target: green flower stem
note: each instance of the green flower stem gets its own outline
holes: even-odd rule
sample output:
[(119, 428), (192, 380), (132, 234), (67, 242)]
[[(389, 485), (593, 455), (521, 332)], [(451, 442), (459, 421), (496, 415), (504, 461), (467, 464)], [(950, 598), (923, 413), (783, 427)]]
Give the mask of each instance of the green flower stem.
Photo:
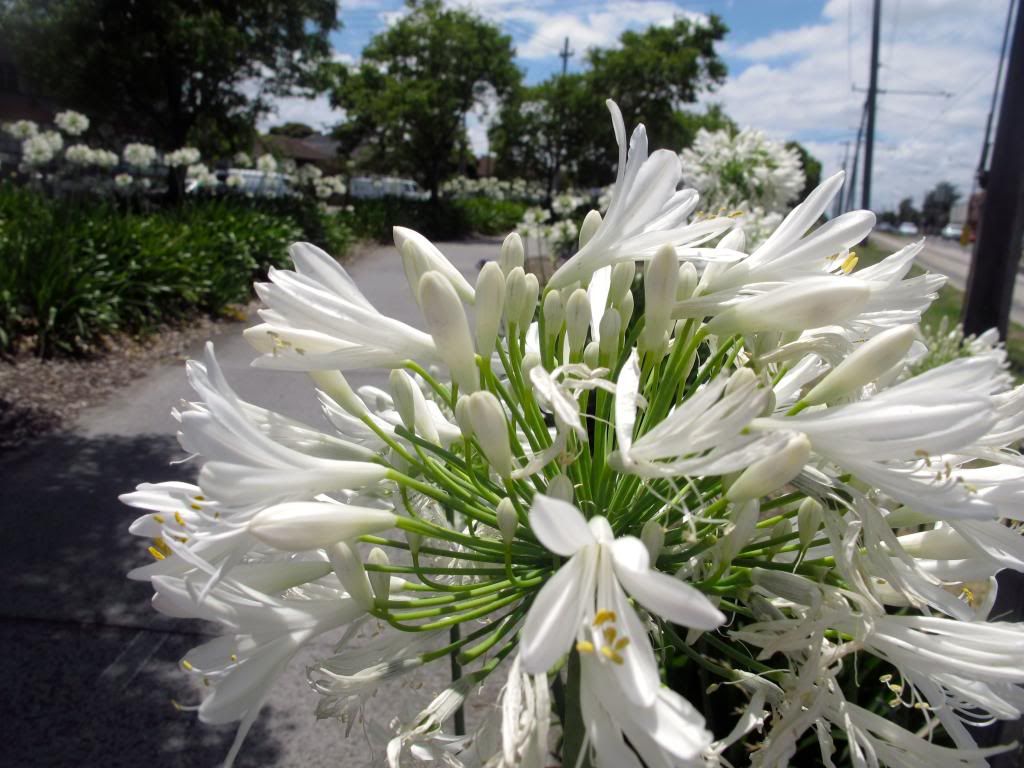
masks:
[(460, 596), (455, 603), (411, 610), (391, 608), (386, 609), (392, 619), (405, 621), (432, 618), (460, 613), (467, 609), (474, 609), (489, 605), (497, 599), (509, 596), (521, 597), (522, 593), (518, 589), (506, 588), (493, 595), (488, 595), (472, 598), (465, 598)]
[[(486, 625), (463, 637), (458, 637), (452, 638), (452, 642), (442, 648), (422, 654), (419, 658), (425, 664), (445, 657), (477, 639), (487, 634), (492, 630), (490, 625)], [(457, 629), (456, 626), (451, 629)], [(459, 661), (462, 661), (461, 656)]]
[(699, 652), (686, 642), (684, 638), (680, 637), (670, 625), (663, 623), (662, 627), (665, 635), (670, 641), (673, 647), (682, 652), (699, 666), (712, 673), (728, 680), (736, 679), (735, 673), (726, 667), (716, 664)]
[[(458, 559), (494, 563), (502, 562), (500, 558), (496, 559), (485, 554), (464, 552), (455, 553), (450, 550), (426, 546), (419, 546), (419, 553), (449, 557), (457, 557)], [(370, 535), (358, 537), (364, 543), (406, 550), (412, 550), (407, 542)]]
[(735, 357), (742, 345), (736, 342), (742, 342), (742, 336), (732, 336), (727, 339), (705, 363), (701, 366), (693, 383), (693, 389), (714, 378), (725, 365), (717, 365), (732, 351), (731, 358)]
[[(508, 589), (514, 586), (508, 579), (483, 585), (472, 586), (459, 595), (449, 594), (426, 598), (419, 598), (407, 600), (389, 600), (381, 607), (405, 610), (413, 608), (427, 608), (457, 603), (463, 600), (478, 598)], [(530, 587), (540, 583), (542, 579), (535, 577), (532, 581), (520, 582)]]
[(443, 401), (450, 409), (454, 409), (454, 397), (453, 392), (439, 382), (421, 366), (413, 360), (407, 360), (402, 363), (404, 367), (414, 372), (424, 379), (433, 390), (441, 397)]
[[(494, 630), (480, 643), (473, 647), (466, 650), (459, 654), (459, 661), (464, 664), (471, 663), (489, 650), (496, 644), (510, 631), (514, 628), (525, 614), (524, 610), (520, 608), (512, 611), (500, 619), (498, 628)], [(474, 639), (482, 632), (490, 631), (493, 623), (488, 625), (473, 635)]]
[(399, 517), (396, 523), (396, 527), (402, 530), (419, 534), (425, 537), (440, 539), (463, 545), (477, 552), (492, 553), (500, 562), (503, 555), (503, 551), (499, 543), (459, 533), (448, 528), (432, 524), (422, 519)]
[(370, 613), (378, 618), (387, 622), (392, 626), (401, 631), (414, 632), (424, 632), (447, 628), (468, 621), (477, 619), (523, 598), (522, 593), (517, 590), (513, 594), (495, 600), (479, 608), (467, 612), (454, 615), (437, 621), (419, 625), (402, 624), (398, 618), (409, 618), (404, 616), (396, 618), (386, 612), (376, 608)]
[(712, 646), (718, 651), (750, 669), (761, 674), (777, 674), (782, 672), (759, 662), (752, 657), (741, 653), (732, 645), (724, 642), (717, 637), (712, 633), (709, 632), (702, 635), (702, 639)]
[(373, 572), (403, 574), (418, 574), (423, 573), (430, 574), (453, 575), (494, 576), (505, 576), (505, 571), (501, 568), (473, 568), (430, 566), (422, 566), (382, 564), (378, 565), (367, 563), (363, 566), (367, 572)]

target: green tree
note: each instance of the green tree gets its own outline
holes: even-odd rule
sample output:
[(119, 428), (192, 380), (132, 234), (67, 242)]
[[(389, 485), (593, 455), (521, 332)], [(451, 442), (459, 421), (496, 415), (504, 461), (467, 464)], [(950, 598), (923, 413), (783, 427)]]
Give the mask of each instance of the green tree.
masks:
[(467, 144), (464, 125), (466, 113), (492, 99), (502, 100), (521, 80), (521, 73), (515, 65), (511, 38), (471, 11), (445, 8), (438, 0), (410, 1), (408, 13), (388, 29), (376, 35), (364, 49), (359, 66), (335, 65), (332, 103), (345, 111), (348, 119), (334, 130), (344, 151), (355, 152), (360, 165), (370, 170), (399, 173), (415, 177), (436, 199), (439, 183), (456, 169)]
[(954, 185), (946, 181), (941, 181), (934, 188), (925, 195), (921, 213), (921, 224), (925, 231), (936, 232), (940, 230), (949, 222), (951, 209), (961, 196)]
[(803, 189), (797, 199), (797, 202), (804, 200), (810, 192), (821, 183), (822, 166), (821, 162), (816, 158), (802, 145), (798, 142), (794, 141), (790, 141), (785, 145), (788, 149), (795, 150), (799, 155), (805, 178), (805, 184)]
[(678, 110), (673, 117), (676, 124), (674, 131), (677, 139), (672, 148), (677, 149), (683, 149), (692, 146), (698, 132), (702, 129), (712, 132), (726, 130), (734, 135), (739, 129), (736, 123), (726, 114), (720, 104), (712, 104), (703, 112), (696, 112), (688, 110)]
[(287, 122), (281, 125), (270, 127), (268, 132), (272, 135), (279, 135), (297, 139), (305, 138), (316, 132), (311, 126), (304, 123), (298, 122)]
[(255, 119), (267, 110), (269, 96), (308, 92), (320, 67), (330, 59), (329, 32), (339, 27), (336, 0), (52, 0), (0, 0), (0, 33), (11, 47), (20, 69), (33, 86), (61, 106), (81, 110), (97, 125), (171, 149), (190, 143), (211, 154), (243, 146), (250, 139)]
[(920, 212), (914, 207), (912, 198), (907, 197), (901, 200), (898, 205), (897, 214), (900, 222), (919, 223), (920, 217)]
[[(537, 86), (523, 89), (504, 104), (489, 134), (500, 173), (542, 179), (550, 184), (555, 177), (587, 187), (608, 184), (610, 170), (617, 161), (617, 150), (611, 131), (605, 100), (611, 97), (619, 104), (629, 131), (639, 122), (646, 124), (651, 146), (679, 149), (690, 143), (700, 127), (715, 129), (732, 124), (719, 107), (711, 107), (704, 115), (681, 110), (724, 79), (726, 71), (713, 46), (725, 36), (726, 26), (713, 14), (705, 23), (679, 18), (669, 27), (652, 27), (643, 32), (624, 32), (616, 49), (592, 49), (587, 53), (584, 73), (555, 76)], [(572, 165), (566, 165), (565, 153), (573, 157)]]

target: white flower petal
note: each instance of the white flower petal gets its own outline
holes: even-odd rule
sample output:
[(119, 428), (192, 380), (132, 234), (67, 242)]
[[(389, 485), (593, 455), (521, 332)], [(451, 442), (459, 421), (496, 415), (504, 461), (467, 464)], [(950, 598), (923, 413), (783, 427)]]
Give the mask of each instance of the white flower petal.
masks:
[(534, 498), (529, 514), (530, 526), (540, 542), (550, 551), (564, 557), (572, 556), (583, 547), (594, 543), (594, 537), (584, 517), (574, 505), (565, 501), (538, 493)]

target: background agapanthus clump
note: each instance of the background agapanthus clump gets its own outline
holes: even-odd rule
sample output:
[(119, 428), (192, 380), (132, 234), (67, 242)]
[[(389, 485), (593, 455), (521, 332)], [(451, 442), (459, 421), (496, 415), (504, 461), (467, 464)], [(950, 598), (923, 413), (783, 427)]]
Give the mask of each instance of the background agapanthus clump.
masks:
[[(978, 749), (968, 725), (1019, 717), (1024, 706), (1024, 630), (988, 617), (1001, 568), (1024, 569), (1019, 499), (1024, 488), (1024, 460), (1014, 447), (1024, 433), (1024, 389), (1012, 388), (1001, 349), (979, 340), (969, 354), (916, 374), (914, 366), (927, 351), (915, 326), (944, 278), (908, 275), (919, 243), (861, 270), (850, 248), (872, 229), (873, 214), (857, 210), (817, 226), (843, 179), (826, 180), (754, 250), (729, 216), (690, 218), (701, 204), (695, 191), (682, 189), (676, 153), (649, 150), (642, 125), (628, 143), (619, 110), (610, 103), (621, 153), (607, 214), (592, 212), (580, 223), (578, 251), (543, 286), (523, 269), (523, 242), (513, 233), (472, 286), (430, 241), (407, 229), (394, 230), (408, 281), (427, 330), (412, 328), (374, 307), (332, 257), (307, 243), (292, 246), (293, 270), (275, 270), (259, 286), (262, 322), (248, 331), (258, 366), (309, 377), (322, 406), (326, 425), (306, 426), (237, 397), (211, 351), (187, 368), (197, 399), (177, 409), (182, 447), (200, 464), (197, 484), (146, 484), (122, 498), (145, 512), (131, 530), (151, 540), (152, 561), (131, 575), (152, 582), (157, 610), (221, 623), (225, 635), (188, 652), (180, 664), (197, 682), (198, 717), (209, 723), (241, 722), (230, 763), (276, 677), (312, 638), (334, 632), (336, 652), (307, 669), (323, 717), (357, 718), (380, 684), (413, 679), (427, 664), (451, 664), (455, 678), (417, 717), (394, 721), (384, 753), (392, 766), (430, 760), (450, 766), (777, 766), (795, 764), (981, 767), (998, 748)], [(489, 677), (500, 682), (500, 700), (464, 733), (456, 714)], [(369, 368), (388, 372), (381, 386), (350, 387), (344, 373)], [(369, 646), (351, 642), (363, 629), (375, 633)]]

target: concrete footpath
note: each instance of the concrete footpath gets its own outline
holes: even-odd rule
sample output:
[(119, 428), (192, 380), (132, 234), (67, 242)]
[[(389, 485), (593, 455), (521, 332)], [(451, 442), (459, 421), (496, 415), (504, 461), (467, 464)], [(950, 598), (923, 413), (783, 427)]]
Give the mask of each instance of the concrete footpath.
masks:
[[(170, 701), (196, 702), (176, 664), (186, 652), (210, 637), (210, 625), (167, 619), (150, 608), (150, 586), (125, 579), (125, 572), (148, 561), (145, 542), (127, 533), (136, 512), (119, 504), (116, 496), (145, 481), (194, 480), (196, 465), (169, 465), (180, 453), (169, 408), (190, 395), (182, 364), (162, 366), (83, 416), (73, 429), (46, 437), (0, 459), (2, 532), (0, 539), (0, 667), (3, 681), (0, 714), (4, 734), (0, 766), (87, 766), (151, 768), (218, 765), (233, 739), (234, 726), (209, 727), (174, 709)], [(378, 734), (371, 749), (368, 731), (386, 728), (394, 717), (414, 714), (446, 678), (444, 664), (385, 688), (368, 704), (365, 723), (356, 723), (346, 739), (343, 724), (313, 718), (318, 696), (306, 684), (304, 668), (310, 657), (330, 655), (332, 635), (290, 665), (249, 736), (238, 765), (306, 768), (369, 765), (381, 759), (384, 744)], [(242, 323), (213, 339), (226, 376), (243, 398), (325, 428), (310, 386), (301, 374), (275, 373), (249, 368), (253, 354), (241, 336)], [(349, 268), (357, 283), (382, 312), (423, 327), (394, 247), (378, 247), (366, 253)], [(439, 245), (473, 283), (478, 259), (497, 257), (498, 242)], [(467, 712), (472, 722), (494, 703), (493, 693)], [(351, 377), (354, 385), (381, 378), (362, 373)]]

